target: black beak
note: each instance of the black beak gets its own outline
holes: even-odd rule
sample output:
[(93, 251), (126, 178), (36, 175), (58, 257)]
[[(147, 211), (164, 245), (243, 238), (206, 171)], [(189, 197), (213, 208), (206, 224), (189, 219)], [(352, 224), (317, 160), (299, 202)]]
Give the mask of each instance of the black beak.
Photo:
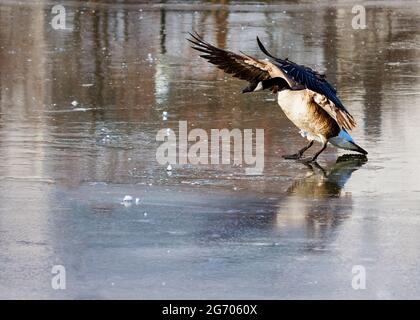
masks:
[(242, 93), (244, 93), (253, 92), (253, 91), (257, 86), (258, 82), (250, 82), (248, 86), (242, 89)]

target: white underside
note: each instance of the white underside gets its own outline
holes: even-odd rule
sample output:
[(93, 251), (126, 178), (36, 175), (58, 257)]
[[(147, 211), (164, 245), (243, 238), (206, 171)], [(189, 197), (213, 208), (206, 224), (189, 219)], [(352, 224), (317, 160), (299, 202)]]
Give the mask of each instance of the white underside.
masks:
[(302, 129), (301, 128), (299, 132), (302, 137), (305, 138), (310, 141), (317, 141), (321, 143), (323, 143), (324, 140), (318, 135), (316, 135), (312, 133), (305, 131)]

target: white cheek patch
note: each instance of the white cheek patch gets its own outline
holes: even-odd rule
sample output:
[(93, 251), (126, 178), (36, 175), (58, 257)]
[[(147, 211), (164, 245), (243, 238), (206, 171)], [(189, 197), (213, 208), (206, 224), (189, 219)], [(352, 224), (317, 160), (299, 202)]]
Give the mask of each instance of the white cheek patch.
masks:
[(261, 80), (257, 85), (255, 89), (252, 91), (259, 91), (263, 90), (263, 86)]

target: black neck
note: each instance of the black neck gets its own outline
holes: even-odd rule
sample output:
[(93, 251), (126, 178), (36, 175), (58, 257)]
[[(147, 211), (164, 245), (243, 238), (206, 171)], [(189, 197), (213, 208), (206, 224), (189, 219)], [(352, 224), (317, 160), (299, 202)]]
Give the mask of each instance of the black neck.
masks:
[(278, 92), (279, 91), (286, 89), (291, 89), (286, 80), (280, 77), (276, 77), (274, 78), (273, 78), (265, 80), (262, 81), (263, 87), (265, 89), (273, 89), (275, 86)]

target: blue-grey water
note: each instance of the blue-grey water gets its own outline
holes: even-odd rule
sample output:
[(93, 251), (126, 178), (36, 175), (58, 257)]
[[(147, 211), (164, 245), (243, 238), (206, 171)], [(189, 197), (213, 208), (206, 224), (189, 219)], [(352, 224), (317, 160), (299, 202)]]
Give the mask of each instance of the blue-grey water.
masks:
[[(418, 1), (366, 1), (366, 29), (352, 29), (354, 1), (282, 1), (278, 2), (198, 1), (187, 3), (172, 1), (149, 3), (138, 1), (103, 2), (61, 1), (66, 10), (66, 30), (56, 30), (51, 26), (53, 1), (0, 1), (0, 298), (83, 298), (138, 298), (142, 299), (191, 298), (257, 298), (264, 299), (297, 298), (420, 298), (420, 144), (419, 140), (420, 108), (420, 6)], [(271, 94), (240, 95), (244, 83), (225, 75), (199, 57), (184, 38), (194, 29), (215, 45), (263, 57), (254, 41), (257, 34), (275, 54), (324, 71), (359, 124), (352, 134), (357, 142), (369, 152), (368, 158), (342, 156), (346, 153), (331, 147), (319, 157), (319, 167), (283, 160), (280, 155), (294, 152), (306, 143), (281, 111)], [(170, 173), (156, 161), (156, 132), (167, 127), (177, 130), (179, 120), (188, 121), (189, 129), (260, 128), (265, 130), (265, 164), (262, 176), (247, 176), (242, 165), (175, 165)], [(66, 267), (66, 290), (54, 290), (51, 285), (53, 265)], [(354, 266), (362, 266), (366, 273), (366, 289), (353, 289)], [(120, 202), (128, 194), (134, 201), (125, 205)], [(168, 112), (167, 121), (161, 117), (164, 111)]]

